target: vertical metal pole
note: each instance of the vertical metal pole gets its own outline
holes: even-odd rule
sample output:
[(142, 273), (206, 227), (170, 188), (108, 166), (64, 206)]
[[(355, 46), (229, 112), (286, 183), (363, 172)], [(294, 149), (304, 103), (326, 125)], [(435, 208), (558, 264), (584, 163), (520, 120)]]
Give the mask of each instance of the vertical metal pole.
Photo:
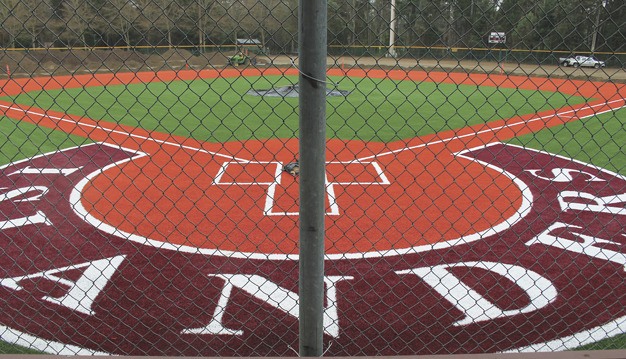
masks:
[(391, 0), (390, 9), (390, 25), (389, 30), (390, 28), (389, 39), (389, 47), (387, 57), (396, 57), (397, 54), (395, 50), (396, 25), (397, 21), (396, 14), (396, 0)]
[(326, 195), (325, 172), (326, 146), (326, 68), (327, 42), (327, 0), (299, 0), (299, 7), (299, 127), (300, 183), (299, 296), (299, 356), (323, 356), (324, 271), (325, 203)]

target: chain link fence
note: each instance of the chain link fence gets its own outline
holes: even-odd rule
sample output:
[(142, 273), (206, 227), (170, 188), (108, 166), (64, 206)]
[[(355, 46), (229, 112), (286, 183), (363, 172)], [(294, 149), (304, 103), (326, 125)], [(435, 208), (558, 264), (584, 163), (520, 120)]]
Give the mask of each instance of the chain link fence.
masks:
[[(301, 234), (316, 228), (300, 228), (300, 187), (308, 177), (300, 171), (303, 135), (299, 119), (304, 79), (311, 87), (326, 87), (326, 145), (320, 157), (325, 172), (316, 174), (325, 185), (317, 197), (324, 203), (324, 250), (321, 325), (324, 356), (358, 356), (561, 351), (575, 349), (624, 349), (626, 338), (626, 71), (626, 6), (622, 0), (540, 1), (486, 0), (327, 0), (327, 78), (315, 78), (301, 66), (297, 0), (3, 0), (0, 4), (0, 342), (1, 353), (48, 353), (62, 355), (298, 356), (299, 341)], [(301, 19), (318, 15), (302, 11)]]

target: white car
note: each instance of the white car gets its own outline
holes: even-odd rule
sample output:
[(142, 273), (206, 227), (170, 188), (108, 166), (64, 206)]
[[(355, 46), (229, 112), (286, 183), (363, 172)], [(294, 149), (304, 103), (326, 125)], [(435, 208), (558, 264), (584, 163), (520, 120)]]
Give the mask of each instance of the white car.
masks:
[(599, 68), (607, 66), (604, 61), (600, 61), (591, 56), (572, 56), (574, 57), (560, 58), (558, 63), (566, 67), (568, 66), (579, 67), (588, 67)]

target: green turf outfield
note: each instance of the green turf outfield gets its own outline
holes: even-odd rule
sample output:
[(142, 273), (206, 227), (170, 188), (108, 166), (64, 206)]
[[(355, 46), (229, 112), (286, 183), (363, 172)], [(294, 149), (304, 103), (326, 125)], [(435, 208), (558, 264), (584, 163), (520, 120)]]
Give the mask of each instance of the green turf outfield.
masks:
[(43, 153), (54, 151), (58, 149), (71, 147), (86, 143), (93, 142), (82, 137), (70, 135), (64, 132), (51, 130), (43, 127), (39, 127), (29, 123), (16, 121), (6, 117), (0, 117), (0, 144), (1, 142), (0, 161), (1, 165), (27, 158)]
[(576, 159), (626, 176), (626, 153), (623, 148), (626, 143), (626, 108), (592, 117), (535, 133), (519, 137), (508, 141), (511, 143), (525, 146)]
[[(107, 86), (35, 92), (20, 95), (11, 100), (18, 103), (122, 124), (212, 142), (224, 142), (236, 140), (297, 137), (298, 125), (298, 98), (276, 98), (245, 95), (248, 90), (285, 86), (297, 81), (297, 77), (268, 76), (212, 79), (158, 83)], [(340, 89), (352, 92), (346, 97), (329, 98), (327, 112), (327, 134), (330, 138), (353, 139), (388, 142), (454, 129), (491, 121), (586, 102), (584, 98), (560, 93), (477, 86), (364, 78), (332, 78)]]
[(45, 354), (40, 352), (15, 345), (0, 341), (0, 354)]

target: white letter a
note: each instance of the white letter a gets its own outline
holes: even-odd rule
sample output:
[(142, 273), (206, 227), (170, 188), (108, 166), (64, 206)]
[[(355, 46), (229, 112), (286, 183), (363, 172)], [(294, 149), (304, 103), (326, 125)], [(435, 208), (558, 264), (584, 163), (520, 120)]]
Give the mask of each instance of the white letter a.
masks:
[[(120, 255), (114, 257), (101, 259), (93, 261), (54, 269), (18, 277), (4, 278), (0, 278), (0, 285), (7, 287), (14, 290), (21, 290), (25, 289), (18, 283), (25, 279), (43, 278), (70, 287), (65, 295), (59, 298), (44, 295), (43, 300), (89, 315), (93, 315), (93, 310), (92, 305), (96, 298), (106, 285), (121, 263), (124, 259), (126, 255)], [(67, 270), (85, 269), (79, 279), (75, 282), (62, 277), (62, 273)]]

